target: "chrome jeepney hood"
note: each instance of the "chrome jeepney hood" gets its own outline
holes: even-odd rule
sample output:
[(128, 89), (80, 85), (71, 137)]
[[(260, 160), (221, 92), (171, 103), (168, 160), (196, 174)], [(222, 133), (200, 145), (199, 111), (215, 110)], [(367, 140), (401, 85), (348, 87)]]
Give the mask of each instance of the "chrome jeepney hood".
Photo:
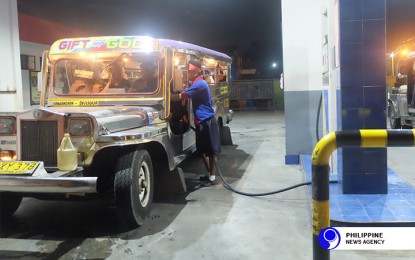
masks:
[[(150, 107), (124, 106), (104, 106), (88, 107), (84, 106), (74, 107), (59, 107), (40, 107), (22, 112), (16, 115), (16, 136), (12, 136), (8, 138), (10, 143), (9, 147), (17, 152), (17, 159), (24, 161), (40, 161), (44, 162), (45, 167), (55, 167), (57, 164), (57, 151), (65, 134), (69, 132), (73, 145), (81, 155), (82, 163), (86, 165), (90, 164), (95, 152), (114, 140), (123, 140), (138, 139), (137, 137), (145, 136), (149, 128), (153, 131), (160, 132), (165, 130), (153, 126), (159, 122), (159, 114), (157, 109)], [(91, 132), (84, 134), (72, 135), (70, 125), (79, 122), (91, 122)], [(95, 145), (100, 142), (100, 145)]]
[(149, 107), (121, 106), (107, 106), (103, 107), (58, 107), (38, 108), (41, 110), (48, 111), (62, 115), (69, 114), (73, 117), (87, 115), (96, 120), (100, 135), (104, 134), (108, 134), (121, 131), (145, 126), (152, 123), (156, 119), (158, 118), (158, 112), (155, 108)]

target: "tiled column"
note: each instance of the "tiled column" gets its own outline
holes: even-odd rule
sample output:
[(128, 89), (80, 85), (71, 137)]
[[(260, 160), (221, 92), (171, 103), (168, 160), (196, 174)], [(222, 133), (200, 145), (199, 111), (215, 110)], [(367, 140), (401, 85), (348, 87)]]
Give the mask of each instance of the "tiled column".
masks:
[[(340, 72), (341, 82), (340, 86), (339, 105), (340, 118), (339, 129), (346, 130), (371, 129), (386, 129), (386, 78), (385, 51), (386, 34), (385, 30), (386, 5), (385, 0), (339, 0)], [(342, 180), (343, 194), (387, 194), (387, 153), (386, 148), (343, 148), (340, 152), (340, 169), (342, 169)]]

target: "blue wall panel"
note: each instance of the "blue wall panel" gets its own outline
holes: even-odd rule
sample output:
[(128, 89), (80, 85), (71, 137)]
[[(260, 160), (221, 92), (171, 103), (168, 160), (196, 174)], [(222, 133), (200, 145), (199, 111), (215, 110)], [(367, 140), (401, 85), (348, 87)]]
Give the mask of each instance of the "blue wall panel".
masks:
[(365, 1), (363, 0), (340, 0), (339, 2), (339, 6), (340, 14), (339, 12), (340, 20), (340, 21), (361, 20), (362, 18), (362, 1)]
[[(386, 4), (385, 0), (339, 0), (340, 66), (341, 83), (340, 88), (340, 112), (341, 118), (339, 128), (343, 130), (372, 129), (386, 128), (386, 71), (384, 58), (386, 53), (385, 36), (385, 12)], [(339, 156), (342, 178), (343, 193), (370, 194), (387, 193), (387, 178), (386, 171), (387, 153), (385, 148), (343, 148)]]
[[(341, 66), (341, 87), (349, 88), (353, 88), (353, 87), (357, 88), (361, 88), (363, 86), (364, 82), (364, 77), (363, 64), (361, 65), (355, 65), (351, 66), (345, 65)], [(349, 76), (352, 75), (354, 76)]]
[(362, 16), (366, 19), (378, 19), (383, 20), (385, 19), (386, 7), (382, 0), (364, 0), (362, 3)]
[[(342, 96), (342, 108), (343, 110), (352, 109), (356, 109), (363, 108), (364, 103), (364, 99), (363, 90), (360, 86), (360, 88), (349, 88), (343, 87), (342, 92), (341, 90)], [(354, 96), (354, 98), (350, 98), (350, 96)]]
[(341, 45), (341, 57), (340, 64), (341, 66), (346, 65), (354, 66), (357, 65), (362, 65), (363, 63), (363, 46), (362, 42), (358, 42), (356, 43), (345, 43)]

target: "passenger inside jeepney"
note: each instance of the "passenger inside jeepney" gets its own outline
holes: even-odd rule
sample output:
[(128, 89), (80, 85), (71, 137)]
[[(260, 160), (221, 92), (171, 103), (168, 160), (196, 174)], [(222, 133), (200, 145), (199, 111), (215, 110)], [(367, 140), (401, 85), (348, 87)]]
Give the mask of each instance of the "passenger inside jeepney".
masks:
[(141, 76), (140, 78), (133, 82), (126, 92), (131, 93), (152, 92), (153, 92), (157, 89), (158, 81), (157, 77), (158, 73), (157, 67), (157, 62), (153, 60), (147, 60), (142, 62), (140, 66)]
[(203, 77), (204, 80), (209, 84), (213, 83), (215, 82), (212, 75), (210, 74), (209, 70), (204, 70)]
[(94, 79), (77, 78), (72, 84), (70, 88), (70, 94), (77, 94), (98, 93), (105, 93), (108, 89), (111, 84), (111, 79), (106, 83), (100, 80), (95, 82), (94, 83)]
[(216, 76), (216, 82), (225, 82), (226, 80), (226, 74), (221, 66), (218, 66), (218, 74)]
[(89, 80), (85, 79), (76, 79), (73, 83), (70, 88), (70, 94), (81, 94), (90, 93), (91, 91), (91, 83)]
[(110, 80), (105, 84), (104, 82), (100, 81), (93, 84), (92, 89), (92, 93), (106, 93), (111, 84), (111, 80)]
[(70, 90), (70, 94), (77, 94), (98, 93), (105, 93), (108, 89), (111, 83), (111, 79), (106, 83), (100, 81), (93, 83), (93, 80), (87, 79), (79, 78), (74, 81), (74, 82), (71, 86)]
[(92, 91), (92, 87), (94, 80), (94, 73), (91, 69), (91, 67), (87, 62), (78, 60), (76, 61), (67, 62), (71, 69), (71, 77), (73, 81), (69, 89), (69, 94), (80, 94), (91, 93)]
[(125, 65), (123, 59), (119, 58), (113, 62), (107, 67), (103, 70), (100, 76), (101, 79), (110, 82), (110, 84), (107, 89), (110, 88), (116, 88), (127, 89), (131, 84), (128, 79), (128, 77), (126, 73), (125, 72)]

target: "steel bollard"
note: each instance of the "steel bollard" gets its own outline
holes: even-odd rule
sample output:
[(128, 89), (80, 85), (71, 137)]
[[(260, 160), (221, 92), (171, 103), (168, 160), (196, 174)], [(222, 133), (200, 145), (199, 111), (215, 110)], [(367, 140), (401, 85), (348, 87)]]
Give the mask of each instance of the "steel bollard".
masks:
[(375, 147), (406, 147), (414, 146), (415, 134), (415, 130), (363, 130), (341, 131), (332, 132), (323, 137), (316, 145), (313, 151), (312, 158), (312, 224), (313, 246), (313, 260), (326, 260), (330, 259), (330, 251), (323, 248), (319, 245), (318, 238), (320, 231), (325, 228), (330, 226), (329, 185), (329, 159), (334, 150), (341, 147), (360, 147), (364, 148)]

